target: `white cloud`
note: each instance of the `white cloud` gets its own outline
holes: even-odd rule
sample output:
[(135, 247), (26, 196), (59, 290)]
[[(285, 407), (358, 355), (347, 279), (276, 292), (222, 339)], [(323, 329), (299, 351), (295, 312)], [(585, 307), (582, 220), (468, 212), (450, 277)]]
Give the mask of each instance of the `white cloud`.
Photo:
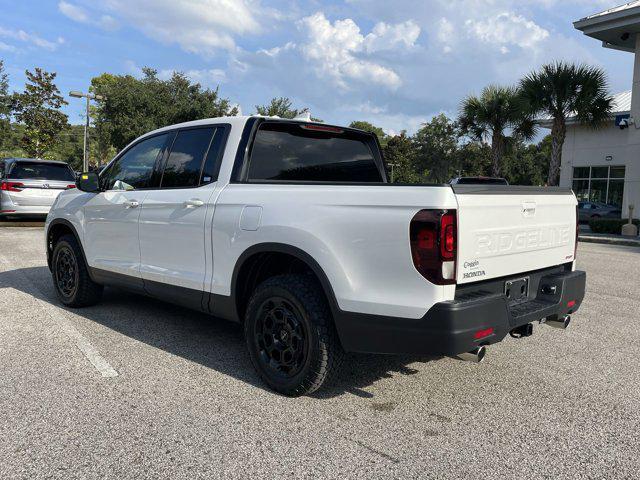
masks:
[(150, 37), (166, 44), (176, 43), (186, 51), (206, 55), (214, 54), (218, 49), (234, 51), (236, 47), (234, 36), (256, 34), (262, 30), (259, 20), (262, 10), (258, 4), (249, 0), (107, 0), (105, 4), (110, 14), (126, 22), (131, 26), (140, 30)]
[[(158, 78), (165, 80), (169, 80), (175, 71), (182, 73), (193, 82), (199, 83), (204, 86), (214, 88), (227, 80), (227, 76), (224, 70), (215, 68), (211, 69), (192, 69), (184, 70), (177, 68), (170, 69), (162, 69), (158, 71)], [(143, 74), (142, 68), (134, 61), (130, 59), (125, 61), (125, 70), (130, 74), (137, 77), (141, 77)]]
[(17, 50), (15, 46), (5, 43), (0, 41), (0, 51), (13, 52), (14, 52)]
[(79, 22), (84, 23), (89, 21), (89, 16), (87, 12), (82, 7), (70, 3), (65, 1), (60, 1), (58, 4), (58, 8), (60, 12), (69, 18), (75, 21)]
[(204, 69), (200, 70), (196, 69), (192, 69), (184, 71), (177, 69), (164, 69), (158, 72), (159, 79), (169, 79), (173, 74), (175, 70), (182, 73), (192, 81), (208, 87), (212, 86), (214, 87), (220, 83), (224, 83), (227, 79), (225, 71), (221, 69)]
[(105, 30), (114, 30), (118, 28), (118, 22), (112, 16), (104, 14), (97, 13), (93, 11), (91, 13), (81, 6), (63, 0), (58, 3), (58, 9), (62, 14), (75, 21), (81, 23), (97, 26)]
[(455, 40), (455, 29), (453, 24), (446, 18), (441, 18), (437, 25), (437, 33), (436, 37), (438, 41), (442, 44), (442, 48), (444, 53), (450, 53), (453, 49), (452, 44)]
[(236, 47), (235, 37), (243, 35), (253, 35), (265, 30), (261, 23), (270, 20), (280, 20), (284, 18), (276, 10), (262, 7), (257, 0), (106, 0), (82, 6), (62, 0), (58, 4), (59, 11), (76, 22), (99, 26), (106, 30), (113, 30), (123, 23), (141, 31), (149, 37), (166, 44), (178, 44), (184, 51), (209, 56), (220, 50), (234, 51)]
[(532, 48), (537, 46), (543, 41), (549, 37), (549, 32), (536, 24), (536, 23), (512, 12), (502, 12), (498, 14), (481, 20), (468, 19), (465, 24), (471, 35), (480, 40), (491, 45), (499, 48), (508, 45), (515, 45), (521, 48)]
[(370, 102), (366, 102), (358, 105), (346, 104), (339, 109), (348, 114), (352, 115), (356, 114), (355, 118), (368, 121), (381, 128), (387, 135), (397, 135), (403, 130), (413, 134), (425, 123), (433, 116), (438, 113), (414, 115), (401, 112), (389, 111), (388, 106), (380, 107), (374, 105)]
[(413, 46), (420, 34), (420, 27), (412, 21), (395, 24), (395, 25), (382, 22), (377, 23), (371, 32), (364, 39), (364, 45), (367, 52), (372, 52), (388, 50), (393, 50), (399, 47), (409, 48)]
[(47, 40), (35, 34), (28, 33), (23, 30), (13, 30), (0, 27), (0, 37), (10, 38), (14, 40), (33, 45), (33, 46), (51, 51), (56, 50), (58, 44), (55, 42)]
[(370, 33), (367, 39), (362, 35), (358, 26), (352, 19), (337, 20), (332, 24), (323, 13), (319, 12), (313, 15), (303, 18), (299, 23), (299, 28), (305, 32), (307, 37), (305, 43), (301, 45), (301, 50), (305, 59), (313, 64), (318, 75), (322, 78), (331, 78), (335, 84), (344, 89), (349, 89), (349, 81), (368, 82), (383, 86), (390, 89), (397, 89), (402, 83), (398, 74), (392, 69), (370, 60), (361, 58), (360, 54), (367, 52), (367, 46), (375, 50), (379, 39), (395, 35), (394, 42), (397, 46), (398, 41), (413, 43), (417, 37), (415, 30), (409, 27), (410, 32), (398, 40), (397, 32), (406, 29), (402, 27), (384, 25)]
[(114, 30), (118, 28), (119, 24), (115, 18), (109, 15), (101, 15), (97, 23), (99, 26), (105, 30)]

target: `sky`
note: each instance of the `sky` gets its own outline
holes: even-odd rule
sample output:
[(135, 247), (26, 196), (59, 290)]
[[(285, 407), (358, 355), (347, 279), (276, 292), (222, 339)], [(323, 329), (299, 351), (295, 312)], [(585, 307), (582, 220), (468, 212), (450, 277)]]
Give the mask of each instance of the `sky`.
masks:
[[(245, 114), (255, 113), (255, 105), (268, 103), (273, 96), (288, 96), (297, 108), (308, 107), (313, 115), (333, 124), (347, 124), (354, 120), (368, 120), (391, 134), (406, 130), (413, 134), (420, 125), (439, 113), (456, 116), (461, 101), (470, 94), (477, 94), (489, 83), (512, 85), (524, 75), (548, 61), (563, 60), (599, 65), (607, 71), (612, 94), (631, 89), (633, 54), (608, 49), (573, 28), (572, 21), (619, 4), (622, 0), (349, 0), (339, 1), (287, 0), (0, 0), (0, 58), (4, 60), (12, 90), (23, 90), (26, 70), (38, 67), (57, 73), (56, 84), (65, 95), (71, 90), (86, 90), (92, 77), (105, 73), (139, 75), (143, 66), (155, 68), (164, 79), (176, 70), (207, 87), (216, 88)], [(65, 110), (71, 123), (83, 123), (83, 101), (70, 98)]]

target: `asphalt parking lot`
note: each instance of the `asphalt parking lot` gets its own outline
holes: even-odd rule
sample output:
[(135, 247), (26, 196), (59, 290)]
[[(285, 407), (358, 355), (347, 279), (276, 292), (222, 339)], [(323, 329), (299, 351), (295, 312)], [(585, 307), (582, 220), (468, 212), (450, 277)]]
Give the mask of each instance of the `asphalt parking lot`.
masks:
[(532, 338), (521, 340), (510, 339), (489, 349), (484, 363), (477, 365), (446, 358), (351, 355), (337, 383), (312, 397), (284, 398), (266, 389), (252, 369), (239, 327), (204, 315), (108, 288), (101, 305), (76, 311), (59, 308), (44, 257), (42, 228), (1, 228), (0, 237), (0, 478), (322, 478), (638, 478), (640, 465), (640, 248), (580, 243), (578, 255), (580, 267), (588, 271), (587, 298), (566, 332), (538, 325)]

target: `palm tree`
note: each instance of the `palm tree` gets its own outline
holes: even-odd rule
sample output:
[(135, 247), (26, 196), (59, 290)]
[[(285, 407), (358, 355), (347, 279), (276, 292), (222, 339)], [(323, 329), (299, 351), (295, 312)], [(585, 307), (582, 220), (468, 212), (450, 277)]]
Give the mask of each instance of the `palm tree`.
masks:
[(459, 118), (461, 128), (481, 142), (491, 137), (492, 163), (492, 176), (500, 176), (501, 161), (507, 147), (516, 139), (529, 140), (535, 136), (535, 125), (531, 117), (527, 112), (526, 105), (522, 100), (517, 88), (489, 85), (482, 90), (480, 97), (470, 96), (463, 101)]
[(608, 92), (608, 84), (605, 72), (597, 67), (557, 62), (545, 65), (538, 71), (529, 74), (520, 81), (520, 88), (524, 99), (528, 102), (531, 114), (549, 116), (552, 123), (551, 135), (552, 139), (551, 156), (548, 177), (548, 185), (555, 186), (559, 183), (562, 150), (566, 135), (566, 118), (576, 117), (579, 122), (596, 127), (601, 125), (612, 115), (612, 99)]

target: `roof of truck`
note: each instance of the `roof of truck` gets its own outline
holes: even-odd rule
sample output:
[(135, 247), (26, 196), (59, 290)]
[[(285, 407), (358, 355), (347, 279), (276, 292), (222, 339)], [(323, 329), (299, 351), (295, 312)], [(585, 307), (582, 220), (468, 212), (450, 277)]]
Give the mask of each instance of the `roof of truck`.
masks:
[(237, 126), (243, 126), (250, 118), (260, 118), (270, 120), (278, 120), (288, 122), (294, 122), (320, 125), (328, 127), (334, 127), (347, 130), (357, 131), (365, 133), (371, 133), (356, 128), (311, 121), (303, 120), (297, 118), (291, 119), (275, 116), (253, 115), (244, 115), (240, 116), (230, 116), (209, 118), (169, 125), (149, 132), (135, 139), (134, 141), (149, 136), (166, 131), (173, 130), (179, 128), (184, 128), (211, 125), (212, 124), (230, 124), (232, 127)]

